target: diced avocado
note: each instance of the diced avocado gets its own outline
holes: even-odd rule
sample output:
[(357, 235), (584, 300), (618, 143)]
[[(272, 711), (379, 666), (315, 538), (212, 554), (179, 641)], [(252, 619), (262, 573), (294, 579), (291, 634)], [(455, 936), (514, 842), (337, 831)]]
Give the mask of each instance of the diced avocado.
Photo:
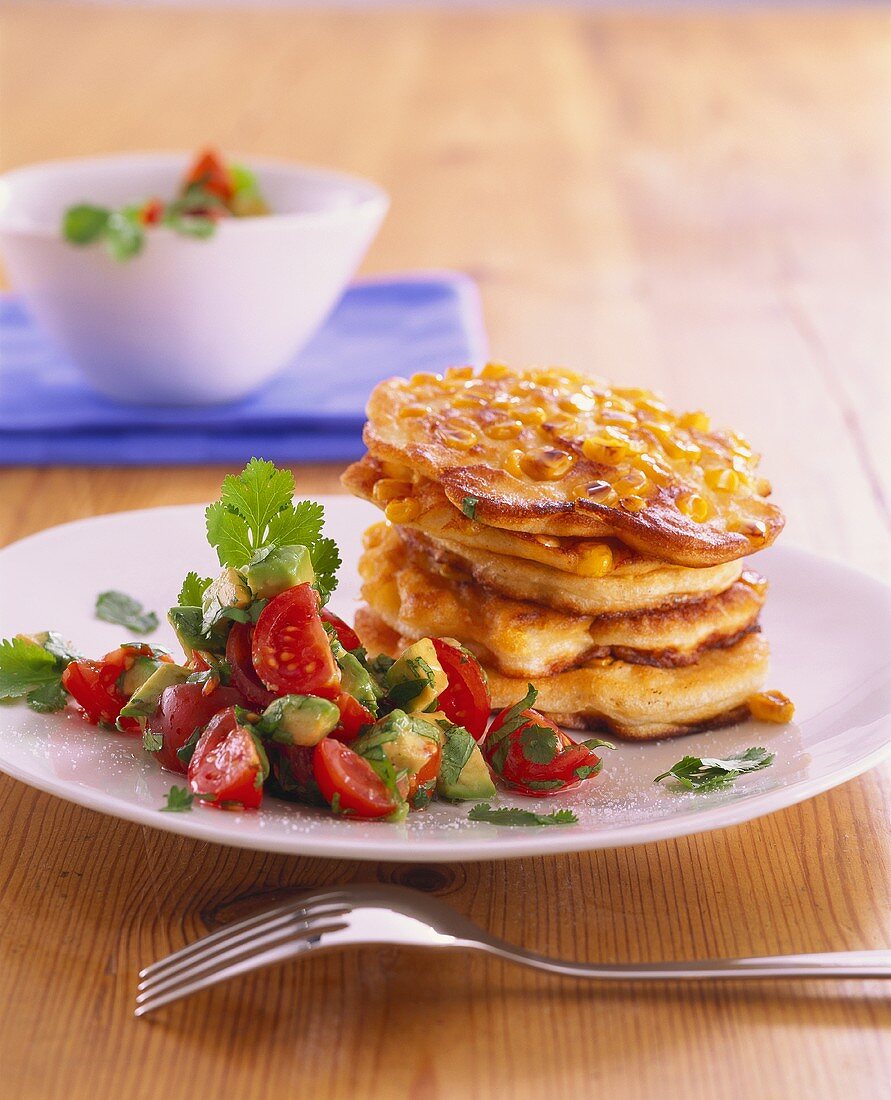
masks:
[(279, 743), (288, 745), (313, 746), (325, 738), (337, 725), (340, 719), (340, 713), (334, 702), (314, 696), (288, 695), (273, 701), (266, 709), (256, 728), (257, 732)]
[(388, 689), (388, 699), (391, 705), (415, 713), (422, 712), (432, 705), (448, 685), (448, 680), (437, 658), (432, 641), (428, 638), (423, 638), (408, 647), (387, 672), (385, 678)]
[(138, 656), (131, 667), (122, 674), (119, 682), (122, 693), (130, 698), (142, 687), (160, 666), (163, 662), (153, 657), (143, 656)]
[(183, 606), (175, 606), (168, 611), (168, 618), (187, 657), (191, 657), (193, 652), (197, 650), (219, 654), (223, 653), (225, 649), (227, 629), (230, 624), (225, 621), (218, 622), (209, 632), (203, 629), (203, 613), (201, 607)]
[(350, 745), (359, 755), (365, 755), (371, 750), (380, 747), (389, 761), (398, 771), (405, 770), (414, 774), (422, 768), (430, 757), (430, 742), (441, 744), (442, 734), (438, 727), (418, 717), (395, 709), (385, 717), (379, 720), (365, 733)]
[(255, 564), (249, 566), (246, 573), (246, 580), (255, 598), (271, 598), (288, 589), (304, 583), (314, 583), (315, 576), (309, 552), (304, 545), (291, 545), (277, 548)]
[(333, 654), (341, 671), (341, 688), (354, 697), (375, 716), (377, 713), (379, 699), (382, 693), (371, 675), (356, 656), (345, 649), (334, 635), (329, 633), (329, 640)]
[(119, 719), (128, 717), (146, 720), (153, 714), (165, 689), (173, 685), (185, 683), (191, 673), (188, 669), (170, 662), (159, 663), (157, 668), (131, 697), (127, 704), (122, 708)]
[(497, 792), (479, 746), (467, 730), (462, 727), (451, 725), (446, 728), (442, 762), (436, 788), (439, 795), (450, 800), (470, 800), (490, 798)]
[(234, 568), (227, 568), (216, 578), (206, 590), (202, 599), (202, 627), (206, 631), (219, 621), (224, 611), (231, 608), (242, 610), (250, 606), (252, 599), (251, 590), (242, 575)]

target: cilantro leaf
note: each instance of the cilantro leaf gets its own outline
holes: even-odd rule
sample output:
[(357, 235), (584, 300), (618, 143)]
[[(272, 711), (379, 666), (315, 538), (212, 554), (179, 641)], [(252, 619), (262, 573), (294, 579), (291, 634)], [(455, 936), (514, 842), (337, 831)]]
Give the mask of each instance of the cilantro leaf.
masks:
[(185, 578), (178, 597), (178, 607), (201, 607), (203, 595), (212, 582), (210, 578), (202, 578), (194, 571), (190, 571)]
[(21, 638), (0, 640), (0, 699), (17, 699), (58, 682), (60, 675), (57, 658), (40, 644)]
[(475, 742), (471, 734), (463, 727), (448, 722), (438, 721), (444, 735), (439, 778), (442, 784), (449, 787), (454, 786), (460, 774), (473, 752)]
[(191, 810), (195, 797), (187, 788), (179, 787), (174, 785), (170, 789), (166, 796), (166, 804), (160, 808), (162, 812), (183, 812)]
[(56, 680), (47, 684), (28, 693), (27, 698), (27, 704), (33, 710), (39, 713), (53, 713), (65, 708), (68, 700), (68, 692), (62, 687), (60, 675)]
[(335, 542), (329, 538), (320, 538), (309, 546), (310, 557), (315, 575), (315, 586), (319, 593), (321, 603), (325, 604), (338, 583), (336, 574), (341, 564), (341, 560), (338, 548)]
[(141, 224), (133, 217), (122, 211), (112, 211), (109, 216), (104, 229), (103, 236), (106, 249), (115, 261), (122, 262), (135, 256), (141, 252), (145, 241), (145, 235)]
[(163, 739), (161, 735), (147, 728), (146, 728), (143, 734), (142, 739), (143, 747), (147, 752), (152, 753), (160, 751), (163, 746)]
[(535, 827), (555, 825), (569, 825), (577, 823), (578, 817), (571, 811), (566, 809), (558, 810), (546, 815), (519, 808), (507, 807), (493, 809), (489, 803), (480, 803), (472, 808), (468, 815), (470, 820), (487, 822), (491, 824), (506, 826), (520, 826)]
[(555, 732), (543, 726), (533, 724), (524, 728), (520, 735), (520, 742), (524, 758), (531, 763), (547, 765), (551, 763), (559, 751), (557, 739)]
[(316, 501), (301, 501), (294, 508), (278, 512), (269, 523), (268, 541), (276, 545), (298, 545), (311, 546), (320, 538), (324, 519), (324, 507)]
[(464, 515), (471, 520), (474, 520), (476, 516), (476, 509), (479, 502), (478, 499), (472, 496), (465, 496), (462, 501), (461, 509)]
[(727, 786), (742, 774), (768, 767), (774, 760), (776, 755), (761, 747), (750, 747), (738, 756), (722, 759), (685, 756), (668, 770), (655, 778), (655, 784), (670, 777), (687, 790), (705, 792), (716, 790)]
[(152, 611), (146, 612), (142, 605), (131, 597), (118, 591), (111, 590), (102, 593), (97, 597), (95, 611), (96, 617), (107, 622), (123, 626), (137, 634), (149, 634), (158, 627), (158, 616)]

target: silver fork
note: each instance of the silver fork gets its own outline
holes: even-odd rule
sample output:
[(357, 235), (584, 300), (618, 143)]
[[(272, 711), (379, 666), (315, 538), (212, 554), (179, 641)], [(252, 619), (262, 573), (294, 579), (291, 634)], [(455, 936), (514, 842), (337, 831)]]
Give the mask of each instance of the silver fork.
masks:
[(230, 978), (301, 955), (345, 946), (388, 945), (474, 950), (559, 975), (606, 980), (664, 980), (708, 978), (891, 978), (891, 950), (878, 950), (682, 962), (665, 962), (626, 964), (590, 964), (553, 959), (517, 947), (483, 931), (476, 924), (433, 897), (399, 886), (358, 885), (312, 893), (229, 925), (141, 970), (135, 1015), (140, 1016)]

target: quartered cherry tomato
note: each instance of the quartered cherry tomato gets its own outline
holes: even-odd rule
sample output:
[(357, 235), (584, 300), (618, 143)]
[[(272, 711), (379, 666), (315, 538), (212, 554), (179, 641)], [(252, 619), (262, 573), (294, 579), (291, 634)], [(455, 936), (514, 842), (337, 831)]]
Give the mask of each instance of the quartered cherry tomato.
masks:
[(345, 650), (350, 651), (360, 646), (361, 642), (355, 631), (341, 618), (326, 608), (321, 608), (320, 613), (321, 620), (332, 627), (338, 640)]
[(212, 719), (196, 745), (187, 773), (190, 790), (195, 794), (209, 796), (207, 804), (227, 808), (258, 808), (262, 801), (265, 767), (252, 733), (238, 724), (233, 707), (229, 707)]
[(261, 612), (253, 633), (252, 654), (254, 668), (263, 683), (271, 690), (281, 693), (315, 695), (334, 700), (340, 695), (340, 672), (333, 655), (319, 612), (318, 594), (311, 585), (305, 583), (286, 590), (273, 598)]
[(484, 743), (483, 752), (488, 764), (506, 785), (528, 795), (542, 796), (573, 788), (585, 779), (598, 773), (601, 767), (601, 760), (593, 751), (582, 744), (576, 744), (552, 722), (537, 711), (529, 709), (522, 712), (523, 723), (516, 729), (504, 735), (498, 735), (510, 708), (506, 708), (494, 720)]
[(448, 679), (448, 687), (439, 697), (439, 708), (451, 722), (464, 727), (479, 741), (484, 736), (491, 710), (491, 701), (484, 671), (474, 656), (462, 646), (439, 638), (433, 638), (432, 642), (439, 662)]
[(247, 704), (261, 710), (268, 706), (276, 696), (263, 685), (254, 668), (251, 654), (253, 630), (251, 624), (234, 622), (230, 630), (226, 646), (226, 658), (230, 666), (232, 686), (238, 690)]
[[(108, 653), (99, 661), (85, 659), (71, 662), (62, 674), (62, 685), (79, 706), (88, 720), (95, 725), (101, 722), (113, 724), (117, 721), (121, 710), (129, 699), (120, 686), (120, 679), (133, 665), (138, 657), (153, 656), (152, 647), (145, 645), (133, 646), (123, 646)], [(122, 723), (126, 732), (139, 732), (141, 727), (136, 719), (124, 719)]]
[(315, 778), (313, 764), (315, 746), (284, 745), (272, 743), (268, 746), (273, 774), (283, 797), (314, 805), (322, 805), (326, 804)]
[(183, 182), (183, 191), (189, 187), (200, 187), (214, 195), (224, 203), (228, 203), (234, 195), (234, 189), (231, 176), (218, 154), (211, 150), (206, 150), (199, 155), (189, 170)]
[(162, 694), (157, 708), (148, 721), (147, 728), (162, 738), (162, 748), (153, 754), (161, 766), (171, 771), (186, 774), (188, 765), (177, 754), (196, 731), (204, 728), (218, 712), (230, 707), (242, 704), (243, 700), (239, 692), (231, 687), (221, 686), (205, 695), (205, 685), (198, 683), (185, 683), (167, 687)]
[(385, 816), (396, 809), (396, 801), (367, 760), (339, 741), (327, 737), (314, 748), (313, 765), (314, 775), (323, 796), (339, 812), (365, 818), (375, 818)]
[(329, 736), (343, 742), (348, 742), (355, 739), (362, 728), (375, 722), (374, 715), (349, 693), (341, 692), (334, 701), (340, 710), (340, 720), (338, 724)]

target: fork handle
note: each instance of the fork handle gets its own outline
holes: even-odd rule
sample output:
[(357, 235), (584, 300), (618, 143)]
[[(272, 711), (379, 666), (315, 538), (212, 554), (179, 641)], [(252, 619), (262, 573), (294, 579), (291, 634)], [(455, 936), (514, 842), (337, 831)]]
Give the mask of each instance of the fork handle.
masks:
[(824, 953), (694, 961), (627, 964), (589, 964), (552, 959), (502, 942), (484, 942), (462, 941), (462, 945), (526, 966), (565, 976), (606, 980), (667, 980), (769, 978), (891, 978), (891, 951), (883, 950)]

